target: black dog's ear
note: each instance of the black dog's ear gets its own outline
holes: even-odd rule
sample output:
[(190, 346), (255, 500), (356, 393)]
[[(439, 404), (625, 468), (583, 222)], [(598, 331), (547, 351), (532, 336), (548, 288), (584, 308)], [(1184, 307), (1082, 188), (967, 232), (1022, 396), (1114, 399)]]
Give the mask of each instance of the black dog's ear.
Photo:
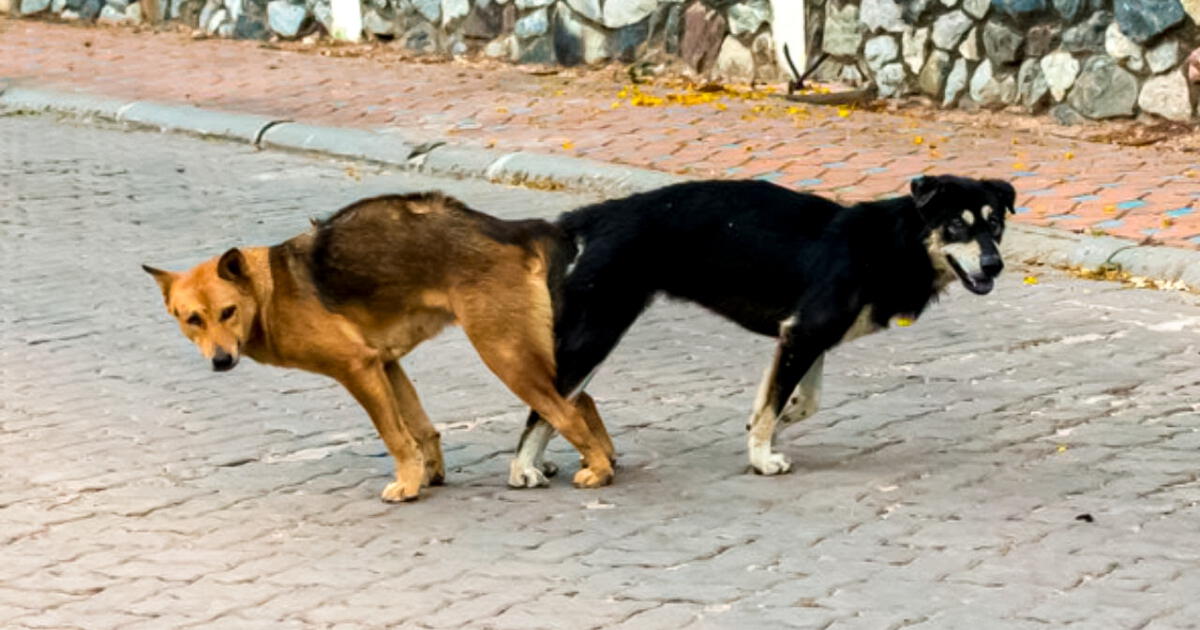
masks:
[(921, 176), (912, 180), (910, 185), (911, 193), (917, 208), (921, 209), (928, 205), (941, 189), (941, 182), (935, 177)]
[(1016, 197), (1015, 188), (1007, 181), (995, 179), (987, 179), (983, 183), (993, 189), (999, 196), (1008, 212), (1015, 214), (1015, 207)]
[(232, 248), (222, 255), (217, 264), (217, 271), (220, 278), (227, 281), (235, 283), (240, 283), (246, 281), (246, 266), (244, 257), (241, 251), (236, 248)]

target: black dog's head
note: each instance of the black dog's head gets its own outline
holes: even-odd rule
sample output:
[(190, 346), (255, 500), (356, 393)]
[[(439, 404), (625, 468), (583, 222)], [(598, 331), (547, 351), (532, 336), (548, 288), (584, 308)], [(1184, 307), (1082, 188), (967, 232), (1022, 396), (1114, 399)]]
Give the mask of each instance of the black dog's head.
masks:
[(968, 290), (980, 295), (989, 293), (994, 285), (994, 279), (1004, 268), (999, 248), (1005, 225), (1006, 213), (1014, 212), (1015, 190), (1010, 183), (1000, 180), (981, 180), (952, 176), (927, 176), (914, 179), (911, 184), (911, 193), (917, 209), (931, 230), (928, 242), (930, 254), (936, 267), (949, 267)]

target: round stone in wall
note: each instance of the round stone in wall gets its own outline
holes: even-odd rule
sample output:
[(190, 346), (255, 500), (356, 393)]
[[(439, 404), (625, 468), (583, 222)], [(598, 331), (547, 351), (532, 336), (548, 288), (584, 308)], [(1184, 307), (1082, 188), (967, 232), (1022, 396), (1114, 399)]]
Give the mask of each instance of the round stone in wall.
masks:
[(1024, 42), (1024, 34), (998, 22), (988, 22), (984, 28), (983, 35), (984, 48), (989, 59), (995, 64), (1006, 64), (1016, 62), (1018, 54)]
[(471, 9), (470, 0), (442, 0), (442, 26), (445, 27), (457, 23), (468, 15)]
[(857, 55), (865, 29), (863, 24), (858, 21), (858, 6), (851, 4), (838, 8), (831, 2), (827, 6), (822, 45), (823, 50), (831, 55), (851, 57)]
[(549, 27), (548, 14), (546, 8), (540, 8), (528, 14), (517, 20), (514, 26), (514, 33), (520, 39), (527, 39), (539, 36), (547, 32)]
[(959, 58), (955, 62), (948, 76), (947, 76), (942, 104), (945, 107), (949, 107), (955, 103), (967, 85), (969, 76), (969, 69), (966, 59)]
[(963, 0), (963, 9), (967, 14), (976, 19), (982, 19), (987, 13), (990, 6), (989, 0)]
[(734, 36), (730, 35), (726, 37), (716, 61), (714, 68), (714, 73), (717, 78), (729, 80), (744, 80), (752, 78), (754, 74), (754, 64), (752, 52)]
[(303, 4), (293, 4), (287, 0), (272, 0), (267, 6), (268, 23), (271, 31), (284, 38), (295, 38), (308, 15), (307, 10)]
[(1063, 51), (1059, 51), (1041, 58), (1040, 66), (1047, 85), (1055, 101), (1061, 101), (1074, 83), (1080, 69), (1080, 64), (1071, 54)]
[(1135, 71), (1141, 70), (1143, 66), (1142, 47), (1122, 33), (1118, 24), (1114, 22), (1106, 29), (1105, 50), (1108, 55)]
[(1069, 28), (1064, 31), (1062, 37), (1063, 48), (1072, 52), (1104, 52), (1106, 32), (1113, 20), (1112, 14), (1107, 11), (1096, 11), (1085, 21)]
[(1184, 9), (1178, 0), (1114, 0), (1116, 19), (1125, 34), (1135, 41), (1144, 44), (1183, 21), (1185, 17)]
[(887, 35), (879, 35), (868, 40), (864, 48), (864, 54), (868, 66), (872, 71), (877, 72), (885, 65), (898, 57), (899, 53), (899, 48), (894, 37)]
[(603, 15), (599, 0), (566, 0), (567, 4), (576, 12), (588, 19), (598, 23), (603, 21)]
[(935, 98), (941, 97), (946, 79), (951, 69), (951, 57), (949, 53), (936, 49), (928, 58), (918, 77), (918, 86), (923, 93)]
[(613, 29), (630, 25), (641, 21), (649, 16), (657, 8), (658, 0), (607, 0), (603, 7), (603, 26)]
[(941, 16), (933, 23), (932, 40), (936, 47), (945, 50), (952, 50), (958, 45), (973, 23), (971, 19), (961, 11), (955, 11)]
[(1146, 54), (1146, 61), (1151, 71), (1157, 74), (1165, 71), (1175, 66), (1179, 60), (1179, 43), (1173, 39), (1166, 39), (1159, 44), (1149, 49)]
[(884, 30), (897, 33), (905, 31), (906, 25), (903, 19), (901, 6), (894, 0), (863, 0), (860, 7), (859, 14), (860, 19), (869, 32)]
[(1049, 95), (1049, 87), (1041, 70), (1040, 64), (1037, 59), (1026, 59), (1022, 63), (1017, 76), (1017, 99), (1030, 111), (1036, 113), (1045, 105)]
[(973, 101), (982, 106), (989, 107), (1002, 106), (1013, 101), (1016, 94), (1016, 83), (1012, 76), (1005, 77), (997, 76), (994, 72), (993, 65), (990, 60), (984, 60), (976, 70), (969, 84), (969, 92)]
[(436, 22), (440, 19), (441, 13), (441, 4), (440, 0), (410, 0), (413, 7), (427, 20), (431, 22)]
[(49, 8), (51, 3), (50, 0), (20, 0), (18, 15), (33, 15), (45, 11)]
[(919, 73), (924, 65), (930, 30), (928, 27), (905, 31), (902, 37), (902, 48), (905, 64), (915, 73)]
[(1138, 106), (1144, 111), (1177, 121), (1187, 121), (1191, 119), (1192, 107), (1188, 82), (1181, 72), (1172, 72), (1167, 74), (1150, 78), (1145, 82), (1138, 99)]
[(906, 80), (906, 75), (903, 64), (897, 63), (892, 63), (882, 67), (875, 76), (875, 81), (880, 97), (887, 97), (899, 96), (903, 94)]
[(731, 33), (738, 36), (757, 32), (762, 25), (770, 20), (771, 10), (767, 0), (749, 0), (748, 2), (731, 5), (726, 13), (728, 25)]
[(1095, 55), (1086, 61), (1081, 72), (1068, 96), (1068, 102), (1076, 110), (1088, 118), (1097, 119), (1132, 116), (1139, 92), (1137, 79), (1130, 73), (1117, 65), (1114, 60), (1106, 55)]

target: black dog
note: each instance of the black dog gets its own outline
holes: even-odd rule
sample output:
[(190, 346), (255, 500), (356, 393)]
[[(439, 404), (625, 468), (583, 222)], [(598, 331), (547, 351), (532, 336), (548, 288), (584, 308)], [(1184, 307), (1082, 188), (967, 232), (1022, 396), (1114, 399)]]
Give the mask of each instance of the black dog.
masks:
[[(955, 277), (975, 294), (988, 294), (1004, 265), (998, 250), (1007, 212), (1013, 211), (1016, 190), (1006, 181), (939, 176), (914, 179), (908, 196), (845, 207), (818, 196), (800, 193), (761, 181), (710, 181), (686, 183), (578, 209), (563, 215), (558, 222), (581, 250), (567, 274), (556, 322), (557, 385), (561, 393), (577, 394), (636, 318), (659, 292), (693, 301), (754, 332), (778, 338), (777, 352), (763, 379), (749, 424), (749, 460), (754, 469), (765, 476), (789, 471), (788, 457), (771, 450), (778, 419), (792, 423), (817, 411), (824, 353), (839, 343), (886, 327), (894, 317), (916, 318)], [(556, 467), (541, 458), (553, 430), (532, 413), (510, 472), (510, 486), (529, 487), (543, 484)]]

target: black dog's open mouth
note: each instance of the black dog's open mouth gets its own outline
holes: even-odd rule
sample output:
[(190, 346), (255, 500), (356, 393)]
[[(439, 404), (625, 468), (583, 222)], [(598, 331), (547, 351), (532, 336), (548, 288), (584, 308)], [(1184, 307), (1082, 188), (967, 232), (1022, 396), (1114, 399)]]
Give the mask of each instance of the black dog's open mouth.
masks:
[(994, 287), (994, 279), (986, 275), (968, 275), (952, 255), (946, 254), (947, 259), (951, 267), (959, 277), (963, 285), (974, 294), (981, 295), (985, 295), (991, 292)]

